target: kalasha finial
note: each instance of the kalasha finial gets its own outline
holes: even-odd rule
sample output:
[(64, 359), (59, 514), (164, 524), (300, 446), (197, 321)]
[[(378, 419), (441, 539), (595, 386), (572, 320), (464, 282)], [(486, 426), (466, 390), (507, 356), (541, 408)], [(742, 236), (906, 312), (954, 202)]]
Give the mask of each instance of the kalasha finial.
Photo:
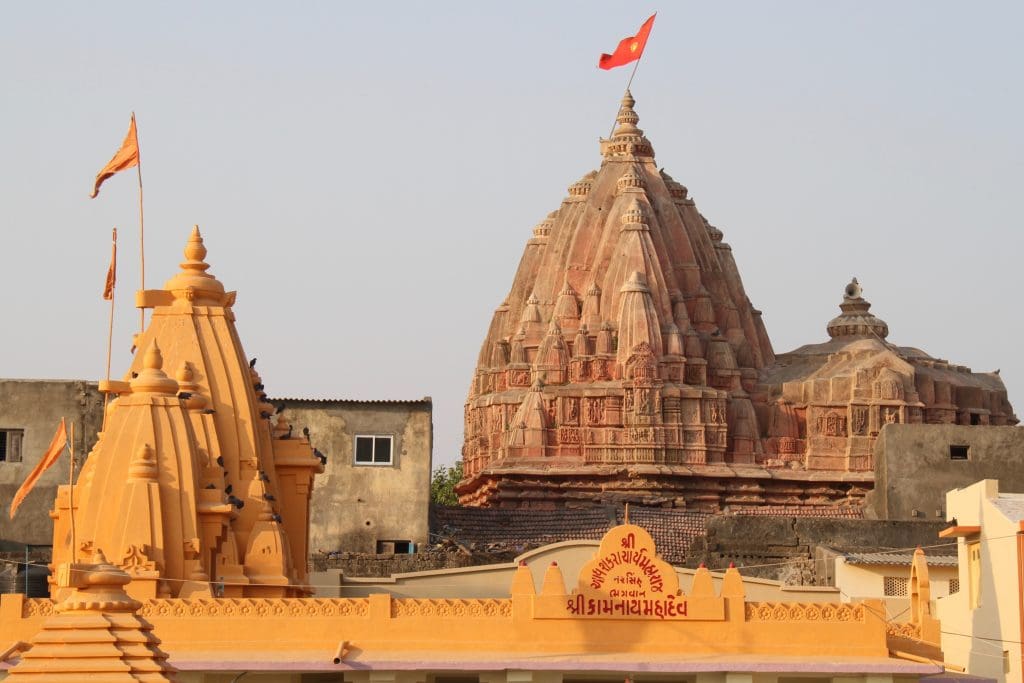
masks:
[(184, 300), (194, 305), (207, 305), (228, 306), (234, 304), (234, 294), (226, 294), (222, 283), (211, 274), (207, 272), (210, 267), (206, 260), (207, 252), (198, 224), (192, 229), (184, 250), (185, 260), (180, 263), (180, 272), (165, 283), (165, 289), (174, 293), (175, 299)]
[(163, 358), (155, 339), (147, 346), (143, 356), (142, 369), (135, 377), (130, 380), (130, 385), (133, 392), (171, 394), (177, 393), (178, 387), (177, 381), (168, 377), (162, 370)]
[(143, 367), (148, 370), (162, 370), (163, 360), (162, 354), (155, 339), (154, 339), (146, 349), (143, 360)]
[(635, 100), (628, 89), (627, 89), (621, 101), (621, 105), (616, 120), (618, 125), (613, 134), (613, 137), (624, 134), (634, 134), (638, 135), (643, 133), (637, 127), (640, 118), (634, 109), (635, 104)]
[(185, 248), (184, 253), (186, 260), (180, 264), (182, 270), (187, 270), (205, 272), (210, 266), (204, 261), (207, 253), (198, 225), (194, 225)]

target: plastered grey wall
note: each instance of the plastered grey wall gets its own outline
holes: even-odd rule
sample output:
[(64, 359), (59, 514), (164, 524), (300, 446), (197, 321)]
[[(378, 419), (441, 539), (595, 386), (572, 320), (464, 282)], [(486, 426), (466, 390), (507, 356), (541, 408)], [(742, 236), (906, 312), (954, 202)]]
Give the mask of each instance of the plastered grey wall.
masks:
[(42, 477), (20, 507), (13, 521), (9, 518), (8, 510), (14, 494), (45, 452), (62, 417), (75, 422), (75, 445), (76, 461), (80, 465), (95, 443), (102, 420), (102, 398), (95, 383), (76, 380), (32, 380), (0, 379), (0, 429), (23, 429), (22, 462), (0, 462), (0, 541), (49, 546), (52, 542), (52, 522), (48, 514), (52, 507), (58, 485), (67, 483), (70, 464), (67, 456), (62, 457)]
[[(406, 540), (423, 546), (429, 539), (428, 517), (432, 455), (432, 405), (429, 399), (408, 402), (306, 401), (291, 399), (272, 399), (275, 404), (285, 404), (287, 415), (296, 432), (308, 426), (312, 445), (328, 457), (324, 473), (315, 477), (310, 516), (310, 554), (335, 551), (376, 553), (378, 541)], [(355, 435), (391, 435), (393, 439), (393, 463), (387, 466), (356, 465), (354, 458), (354, 439)]]
[[(890, 424), (881, 429), (874, 451), (875, 487), (866, 500), (866, 513), (879, 519), (944, 519), (945, 492), (988, 478), (1000, 480), (1000, 490), (1024, 493), (1024, 428), (1009, 426), (915, 425)], [(951, 460), (950, 444), (969, 447), (969, 458), (965, 460)]]

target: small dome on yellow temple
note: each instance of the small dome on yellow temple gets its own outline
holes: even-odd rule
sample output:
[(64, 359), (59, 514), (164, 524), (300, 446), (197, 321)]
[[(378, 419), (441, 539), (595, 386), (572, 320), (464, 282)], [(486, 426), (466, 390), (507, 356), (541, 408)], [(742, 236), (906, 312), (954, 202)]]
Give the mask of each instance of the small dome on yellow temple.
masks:
[(146, 348), (143, 359), (143, 369), (130, 382), (133, 393), (154, 393), (175, 394), (178, 389), (178, 384), (175, 380), (168, 377), (162, 370), (163, 362), (163, 357), (155, 340)]

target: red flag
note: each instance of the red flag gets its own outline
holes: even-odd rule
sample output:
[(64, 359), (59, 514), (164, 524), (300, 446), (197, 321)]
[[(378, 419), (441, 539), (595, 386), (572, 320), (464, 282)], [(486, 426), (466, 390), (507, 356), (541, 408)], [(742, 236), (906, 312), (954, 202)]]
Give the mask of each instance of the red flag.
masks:
[(607, 70), (627, 64), (640, 59), (644, 50), (650, 32), (656, 16), (656, 12), (648, 18), (640, 28), (636, 35), (625, 38), (621, 41), (613, 54), (601, 54), (599, 61), (599, 68)]
[(65, 421), (63, 418), (46, 452), (18, 489), (13, 498), (10, 509), (10, 518), (13, 519), (18, 508), (24, 499), (33, 488), (43, 473), (57, 461), (67, 445), (67, 435)]
[(117, 231), (115, 227), (112, 232), (112, 255), (106, 278), (105, 287), (103, 293), (103, 300), (112, 300), (116, 283)]
[(96, 197), (103, 182), (110, 177), (118, 172), (138, 166), (139, 162), (139, 150), (134, 112), (131, 117), (129, 129), (121, 147), (110, 161), (97, 175), (92, 193), (90, 195), (91, 199)]

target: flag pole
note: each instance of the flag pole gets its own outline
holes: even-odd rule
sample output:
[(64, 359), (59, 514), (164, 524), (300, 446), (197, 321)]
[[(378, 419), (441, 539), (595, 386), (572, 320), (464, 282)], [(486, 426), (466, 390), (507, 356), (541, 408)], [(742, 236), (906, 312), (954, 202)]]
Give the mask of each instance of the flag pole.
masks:
[[(110, 303), (106, 365), (105, 378), (109, 384), (110, 376), (112, 349), (112, 340), (114, 320), (116, 288), (116, 260), (117, 228), (112, 228), (112, 259), (111, 268), (114, 268), (114, 282), (111, 287), (110, 294)], [(101, 430), (105, 431), (107, 415), (107, 409), (110, 393), (105, 391), (104, 396), (103, 418)]]
[(628, 91), (630, 88), (634, 77), (636, 73), (641, 60), (642, 60), (642, 52), (639, 58), (637, 59), (629, 79), (627, 83), (626, 90)]
[(75, 527), (74, 504), (74, 475), (75, 467), (74, 444), (74, 428), (75, 422), (71, 421), (70, 436), (68, 440), (68, 445), (70, 457), (69, 492), (69, 509), (71, 540), (71, 559), (72, 563), (76, 562), (76, 540)]
[[(137, 170), (138, 180), (139, 214), (140, 242), (140, 289), (145, 290), (145, 267), (144, 244), (144, 222), (143, 199), (143, 187), (141, 171), (141, 150), (138, 144), (137, 125), (134, 112), (132, 112), (132, 121), (136, 124), (135, 128), (136, 132), (136, 148), (138, 151), (138, 162), (136, 166)], [(140, 308), (140, 336), (145, 328), (145, 308)]]

